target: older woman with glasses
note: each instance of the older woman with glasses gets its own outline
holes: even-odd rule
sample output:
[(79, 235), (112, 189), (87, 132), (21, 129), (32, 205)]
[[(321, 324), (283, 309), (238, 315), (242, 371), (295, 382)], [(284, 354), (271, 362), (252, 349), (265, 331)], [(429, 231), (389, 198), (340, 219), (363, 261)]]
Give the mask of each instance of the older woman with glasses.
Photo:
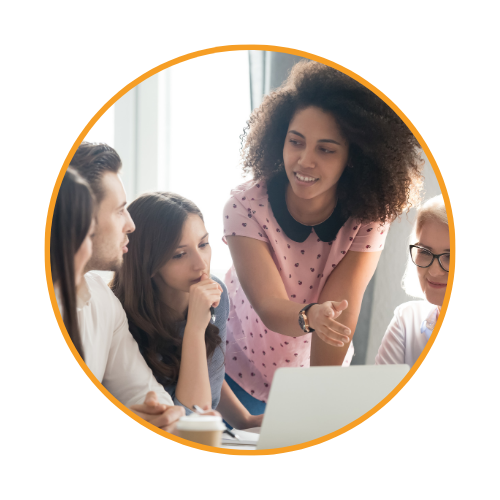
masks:
[(411, 366), (415, 363), (423, 350), (431, 334), (439, 316), (444, 299), (447, 285), (450, 262), (450, 241), (447, 214), (442, 195), (430, 199), (419, 209), (412, 238), (415, 243), (409, 246), (409, 257), (407, 269), (403, 281), (403, 286), (409, 295), (416, 295), (411, 290), (411, 283), (416, 268), (421, 290), (425, 299), (405, 303), (397, 307), (392, 320), (385, 334), (375, 360), (375, 364), (407, 364)]

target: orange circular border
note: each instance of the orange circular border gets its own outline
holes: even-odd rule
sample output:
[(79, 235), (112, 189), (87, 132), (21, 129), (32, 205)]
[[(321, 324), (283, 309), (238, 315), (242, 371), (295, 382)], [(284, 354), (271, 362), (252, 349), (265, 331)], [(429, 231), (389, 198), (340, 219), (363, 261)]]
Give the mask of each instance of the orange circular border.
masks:
[[(415, 373), (427, 355), (435, 340), (443, 322), (449, 304), (455, 272), (455, 231), (450, 201), (444, 181), (432, 153), (415, 127), (402, 111), (386, 96), (374, 86), (355, 73), (329, 60), (307, 52), (283, 47), (267, 45), (228, 45), (192, 52), (155, 67), (127, 85), (110, 99), (92, 118), (75, 141), (67, 156), (56, 181), (49, 205), (45, 235), (45, 265), (48, 289), (53, 309), (60, 328), (70, 349), (83, 370), (100, 391), (115, 405), (132, 418), (144, 426), (162, 436), (174, 441), (197, 449), (230, 455), (273, 455), (303, 449), (324, 442), (340, 435), (357, 426), (374, 414), (384, 406), (399, 392)], [(238, 450), (210, 447), (188, 441), (161, 430), (139, 417), (116, 399), (97, 379), (87, 366), (75, 348), (68, 334), (59, 311), (52, 282), (50, 263), (50, 239), (52, 219), (55, 204), (61, 183), (70, 162), (80, 144), (93, 126), (111, 106), (130, 90), (148, 78), (167, 68), (188, 60), (210, 54), (241, 50), (259, 50), (286, 53), (314, 60), (339, 70), (351, 77), (372, 91), (397, 113), (412, 132), (425, 152), (437, 178), (444, 200), (448, 216), (451, 247), (451, 265), (449, 273), (449, 279), (442, 310), (433, 333), (415, 364), (393, 391), (369, 411), (343, 428), (319, 438), (297, 445), (265, 450)]]

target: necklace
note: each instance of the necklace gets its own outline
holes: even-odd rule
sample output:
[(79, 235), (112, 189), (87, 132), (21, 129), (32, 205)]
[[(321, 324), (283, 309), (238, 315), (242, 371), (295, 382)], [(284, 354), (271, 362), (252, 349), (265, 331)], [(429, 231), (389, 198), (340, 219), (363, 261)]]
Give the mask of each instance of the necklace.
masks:
[(336, 200), (333, 208), (328, 217), (322, 221), (318, 223), (312, 224), (305, 224), (294, 218), (290, 211), (288, 205), (286, 193), (285, 194), (285, 202), (288, 212), (292, 218), (294, 220), (298, 223), (304, 226), (311, 227), (317, 226), (323, 223), (329, 219), (333, 213), (337, 205), (338, 200), (338, 196), (337, 195)]

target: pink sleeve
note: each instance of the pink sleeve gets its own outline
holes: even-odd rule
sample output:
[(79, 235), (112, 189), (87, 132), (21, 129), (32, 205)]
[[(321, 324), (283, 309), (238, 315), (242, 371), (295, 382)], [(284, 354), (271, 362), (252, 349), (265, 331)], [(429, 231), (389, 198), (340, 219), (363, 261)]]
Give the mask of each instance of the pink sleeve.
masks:
[(223, 241), (227, 244), (226, 236), (244, 236), (263, 241), (269, 243), (266, 233), (257, 220), (250, 206), (244, 206), (242, 202), (233, 196), (232, 195), (225, 205), (223, 212), (223, 218), (224, 232)]
[(379, 222), (374, 222), (361, 225), (357, 234), (350, 248), (351, 251), (362, 252), (372, 252), (381, 251), (384, 247), (385, 241), (390, 226), (389, 222), (383, 225)]

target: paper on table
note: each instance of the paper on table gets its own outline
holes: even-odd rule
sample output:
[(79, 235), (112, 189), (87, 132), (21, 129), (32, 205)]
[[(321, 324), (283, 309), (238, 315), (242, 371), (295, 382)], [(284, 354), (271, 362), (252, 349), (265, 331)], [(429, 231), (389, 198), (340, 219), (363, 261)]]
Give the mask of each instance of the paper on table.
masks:
[(241, 439), (237, 440), (225, 433), (222, 436), (222, 444), (239, 445), (256, 445), (258, 441), (259, 437), (260, 428), (252, 428), (245, 431), (234, 429), (231, 431), (235, 434)]

